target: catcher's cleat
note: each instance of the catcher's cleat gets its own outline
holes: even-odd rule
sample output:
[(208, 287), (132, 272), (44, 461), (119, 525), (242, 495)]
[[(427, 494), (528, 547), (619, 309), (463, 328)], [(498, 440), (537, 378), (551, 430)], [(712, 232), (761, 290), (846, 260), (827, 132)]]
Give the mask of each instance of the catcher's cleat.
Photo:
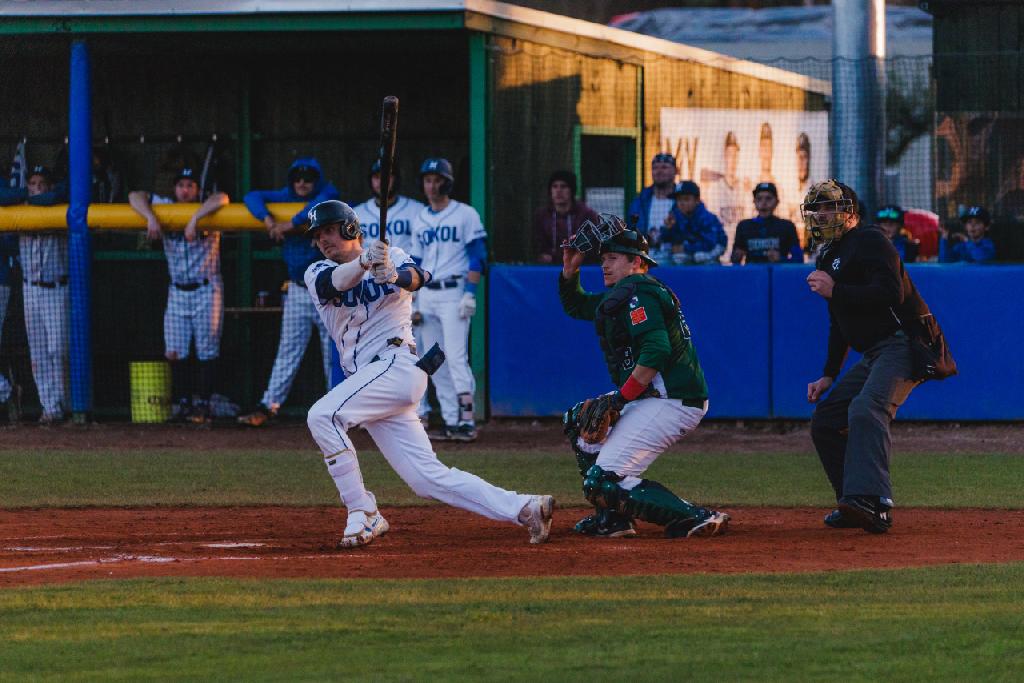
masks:
[(253, 412), (238, 417), (237, 420), (239, 424), (252, 427), (261, 427), (268, 423), (276, 414), (261, 403)]
[(369, 514), (363, 511), (356, 510), (349, 514), (343, 537), (337, 544), (337, 549), (352, 548), (367, 545), (376, 538), (386, 533), (389, 529), (389, 524), (379, 511), (375, 511)]
[(629, 538), (638, 536), (633, 520), (627, 516), (611, 510), (597, 512), (582, 519), (574, 525), (574, 532), (584, 535), (607, 538)]
[(196, 405), (188, 416), (187, 421), (192, 424), (200, 426), (207, 426), (213, 423), (208, 404), (202, 403)]
[(665, 528), (665, 536), (671, 538), (684, 537), (712, 537), (724, 533), (731, 518), (728, 514), (707, 509), (708, 516), (700, 519), (685, 519), (670, 523)]
[(518, 516), (518, 520), (530, 530), (530, 544), (539, 544), (544, 542), (548, 539), (552, 522), (555, 499), (549, 495), (536, 495), (523, 507)]
[(835, 509), (824, 517), (823, 521), (826, 526), (837, 529), (841, 529), (862, 528), (859, 523), (844, 515), (839, 509)]
[(859, 527), (870, 533), (879, 534), (885, 533), (891, 528), (893, 521), (891, 508), (870, 497), (864, 496), (845, 496), (839, 500), (838, 509), (842, 515), (857, 523)]

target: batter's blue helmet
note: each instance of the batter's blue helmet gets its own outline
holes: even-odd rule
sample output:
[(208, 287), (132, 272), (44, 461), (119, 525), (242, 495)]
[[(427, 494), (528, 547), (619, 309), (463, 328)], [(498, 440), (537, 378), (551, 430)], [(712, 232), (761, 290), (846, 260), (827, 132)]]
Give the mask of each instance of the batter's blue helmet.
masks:
[(449, 195), (452, 189), (454, 181), (454, 176), (451, 164), (447, 159), (441, 158), (427, 158), (420, 167), (419, 177), (422, 186), (422, 178), (427, 174), (436, 174), (442, 177), (446, 180), (441, 189), (442, 194)]

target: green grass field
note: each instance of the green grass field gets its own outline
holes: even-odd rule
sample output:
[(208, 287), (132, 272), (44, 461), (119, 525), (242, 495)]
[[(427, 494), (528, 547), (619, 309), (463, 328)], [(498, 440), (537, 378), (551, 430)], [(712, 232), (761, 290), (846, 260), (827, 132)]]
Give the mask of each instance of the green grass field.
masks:
[[(307, 451), (160, 451), (102, 451), (27, 453), (0, 450), (0, 507), (180, 505), (336, 505), (338, 496), (318, 454)], [(814, 454), (665, 454), (652, 467), (648, 474), (693, 499), (723, 505), (826, 506), (832, 502), (831, 492)], [(987, 453), (961, 455), (919, 453), (898, 455), (891, 466), (900, 506), (969, 507), (1020, 507), (1024, 501), (1024, 456)], [(555, 452), (466, 452), (445, 456), (445, 463), (473, 472), (500, 485), (520, 490), (552, 492), (561, 502), (581, 506), (580, 479), (571, 454)], [(425, 504), (402, 483), (379, 454), (367, 451), (359, 455), (365, 479), (383, 505), (416, 505)]]
[(435, 581), (296, 581), (150, 580), (0, 591), (0, 680), (42, 680), (411, 680), (696, 681), (747, 680), (1016, 680), (1024, 666), (1024, 636), (1020, 606), (1024, 599), (1024, 564), (774, 576), (693, 576)]
[[(95, 582), (0, 590), (0, 681), (11, 680), (521, 680), (532, 678), (560, 680), (1016, 680), (1024, 666), (1024, 563), (999, 565), (781, 575), (687, 575), (611, 578), (260, 581), (172, 579)], [(335, 505), (338, 500), (319, 456), (305, 452), (124, 452), (102, 451), (27, 453), (0, 451), (0, 517), (4, 508), (107, 505)], [(735, 505), (829, 505), (829, 490), (814, 455), (707, 454), (665, 455), (649, 474), (696, 500)], [(1024, 485), (1024, 455), (981, 453), (972, 455), (898, 454), (892, 467), (900, 505), (908, 506), (1021, 508)], [(456, 453), (445, 460), (510, 488), (550, 491), (570, 506), (581, 503), (573, 459), (563, 452)], [(420, 504), (377, 453), (360, 454), (365, 478), (383, 506)]]

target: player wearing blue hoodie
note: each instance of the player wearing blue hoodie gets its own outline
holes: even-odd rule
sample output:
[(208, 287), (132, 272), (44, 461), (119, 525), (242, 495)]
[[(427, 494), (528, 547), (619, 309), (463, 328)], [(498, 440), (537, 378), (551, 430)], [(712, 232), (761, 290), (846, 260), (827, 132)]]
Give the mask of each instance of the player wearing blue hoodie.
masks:
[[(288, 169), (288, 185), (278, 190), (254, 190), (245, 195), (244, 202), (252, 215), (266, 224), (268, 233), (275, 240), (282, 243), (282, 256), (287, 268), (288, 280), (284, 287), (282, 324), (278, 349), (268, 385), (259, 406), (251, 413), (239, 417), (239, 423), (259, 428), (275, 415), (287, 396), (299, 367), (314, 326), (319, 330), (326, 384), (330, 383), (330, 337), (306, 290), (304, 276), (309, 265), (321, 259), (320, 253), (303, 234), (309, 209), (323, 201), (340, 198), (338, 190), (323, 178), (321, 166), (315, 158), (297, 158)], [(277, 222), (267, 209), (266, 203), (304, 202), (305, 206), (288, 221)]]

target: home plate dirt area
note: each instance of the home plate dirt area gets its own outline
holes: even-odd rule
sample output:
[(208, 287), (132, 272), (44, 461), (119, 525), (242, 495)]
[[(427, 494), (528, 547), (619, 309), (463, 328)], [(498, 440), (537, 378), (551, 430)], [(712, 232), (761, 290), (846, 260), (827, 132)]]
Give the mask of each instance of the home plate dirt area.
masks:
[(92, 579), (164, 576), (207, 576), (269, 578), (400, 578), (786, 572), (804, 572), (837, 569), (906, 567), (956, 563), (998, 563), (1024, 560), (1024, 511), (957, 509), (896, 509), (894, 530), (884, 536), (823, 527), (821, 520), (827, 510), (815, 508), (730, 508), (733, 519), (726, 534), (710, 539), (664, 539), (657, 527), (641, 524), (638, 539), (597, 539), (581, 537), (571, 531), (573, 523), (587, 512), (584, 508), (558, 509), (549, 543), (531, 547), (526, 530), (443, 506), (383, 508), (392, 530), (369, 546), (352, 550), (333, 549), (344, 523), (344, 510), (332, 507), (128, 508), (32, 509), (0, 511), (0, 587)]

